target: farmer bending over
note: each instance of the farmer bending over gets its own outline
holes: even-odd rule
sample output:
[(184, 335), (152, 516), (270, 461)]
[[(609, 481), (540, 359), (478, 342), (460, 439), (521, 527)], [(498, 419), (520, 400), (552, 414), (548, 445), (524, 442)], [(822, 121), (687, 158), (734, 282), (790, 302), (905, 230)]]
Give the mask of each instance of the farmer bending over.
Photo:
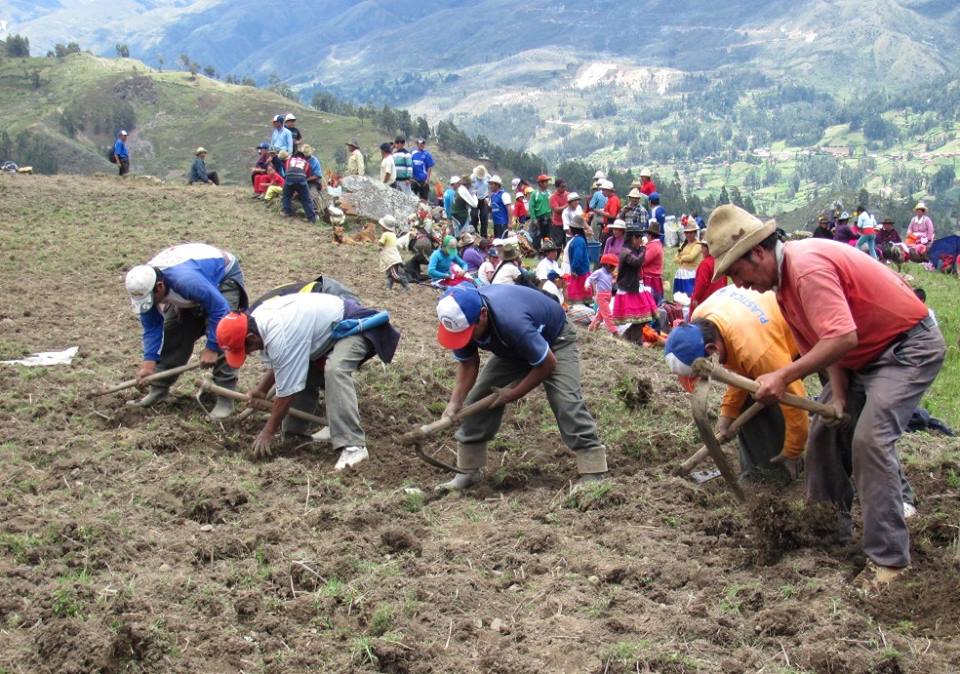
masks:
[(361, 425), (353, 376), (360, 366), (375, 354), (385, 363), (392, 361), (400, 335), (386, 320), (366, 328), (361, 321), (377, 313), (349, 299), (322, 293), (298, 292), (268, 299), (248, 313), (233, 312), (220, 322), (217, 333), (228, 363), (237, 368), (242, 366), (248, 353), (262, 351), (262, 360), (268, 371), (257, 386), (249, 392), (250, 397), (265, 398), (271, 387), (277, 386), (271, 414), (253, 445), (255, 457), (269, 457), (274, 434), (281, 429), (285, 440), (302, 439), (309, 442), (312, 438), (307, 433), (307, 422), (287, 415), (291, 408), (313, 414), (317, 408), (320, 387), (325, 388), (325, 404), (331, 443), (341, 453), (336, 465), (337, 471), (356, 464), (368, 458), (364, 432)]
[[(938, 374), (946, 352), (943, 337), (927, 309), (901, 278), (877, 261), (848, 245), (817, 239), (781, 243), (775, 232), (776, 223), (765, 223), (734, 205), (723, 205), (712, 211), (707, 232), (709, 247), (717, 260), (715, 278), (726, 273), (739, 286), (763, 292), (773, 289), (784, 316), (795, 337), (802, 357), (793, 363), (758, 378), (760, 388), (754, 397), (764, 404), (777, 403), (791, 382), (825, 369), (830, 374), (819, 400), (849, 414), (852, 422), (845, 427), (832, 427), (817, 416), (812, 422), (806, 450), (807, 498), (837, 503), (845, 514), (844, 533), (850, 532), (849, 515), (855, 488), (863, 511), (863, 548), (870, 561), (856, 582), (865, 592), (878, 591), (895, 579), (911, 564), (896, 443), (920, 400)], [(852, 471), (841, 460), (844, 446), (852, 448)]]
[[(138, 379), (186, 364), (193, 352), (196, 340), (206, 334), (206, 344), (200, 355), (201, 367), (212, 368), (214, 381), (223, 388), (236, 389), (237, 374), (224, 360), (216, 336), (216, 329), (221, 319), (231, 311), (246, 308), (247, 299), (242, 272), (235, 255), (202, 243), (188, 243), (171, 247), (158, 254), (145, 265), (134, 266), (127, 274), (125, 284), (135, 311), (139, 314), (143, 330), (143, 361), (137, 372)], [(166, 398), (176, 377), (152, 382), (149, 393), (135, 404), (142, 407), (149, 407)], [(233, 400), (219, 396), (210, 416), (219, 419), (229, 416), (233, 409)]]
[[(499, 397), (489, 409), (463, 418), (455, 437), (458, 441), (457, 467), (465, 471), (437, 488), (443, 490), (468, 488), (481, 480), (487, 456), (487, 443), (496, 435), (501, 423), (504, 405), (519, 399), (542, 383), (564, 443), (575, 452), (580, 477), (577, 486), (604, 479), (607, 474), (606, 450), (598, 438), (596, 425), (583, 400), (580, 387), (581, 379), (576, 331), (567, 323), (565, 313), (559, 303), (539, 290), (513, 285), (491, 285), (478, 289), (463, 284), (453, 288), (442, 296), (436, 308), (439, 320), (438, 342), (451, 351), (458, 362), (455, 385), (443, 416), (455, 417), (464, 406), (498, 391)], [(493, 354), (481, 371), (479, 352), (481, 348)], [(518, 380), (517, 384), (508, 390), (500, 390)]]

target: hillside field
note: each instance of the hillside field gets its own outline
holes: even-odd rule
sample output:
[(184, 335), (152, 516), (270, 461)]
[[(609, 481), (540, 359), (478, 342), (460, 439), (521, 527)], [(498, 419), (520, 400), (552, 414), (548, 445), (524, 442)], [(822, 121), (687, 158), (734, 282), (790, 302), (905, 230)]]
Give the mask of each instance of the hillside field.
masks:
[[(386, 291), (373, 246), (335, 246), (327, 227), (280, 217), (236, 188), (207, 190), (106, 177), (0, 175), (0, 358), (80, 346), (73, 365), (47, 368), (0, 367), (0, 674), (198, 672), (584, 673), (946, 674), (960, 670), (960, 441), (924, 434), (907, 435), (901, 443), (907, 473), (919, 496), (919, 513), (911, 522), (915, 566), (905, 580), (880, 597), (863, 599), (849, 583), (865, 564), (859, 547), (826, 543), (834, 514), (803, 504), (801, 486), (753, 486), (742, 506), (718, 479), (700, 485), (673, 475), (673, 466), (699, 447), (685, 394), (663, 364), (661, 351), (635, 348), (602, 334), (579, 331), (584, 395), (608, 447), (613, 481), (571, 497), (574, 459), (562, 445), (544, 396), (538, 391), (509, 409), (491, 453), (488, 484), (465, 495), (436, 497), (431, 486), (447, 477), (396, 441), (402, 433), (441, 414), (452, 384), (453, 362), (435, 343), (434, 289), (416, 285), (407, 293)], [(356, 379), (371, 458), (350, 471), (334, 473), (335, 453), (324, 447), (283, 447), (271, 460), (253, 461), (247, 454), (263, 416), (212, 424), (194, 398), (194, 375), (180, 379), (172, 402), (144, 412), (124, 406), (135, 391), (91, 400), (87, 393), (131, 377), (140, 359), (140, 326), (123, 291), (123, 273), (170, 244), (200, 239), (239, 254), (252, 297), (278, 284), (325, 274), (351, 285), (370, 306), (386, 308), (404, 335), (394, 364), (367, 363)], [(951, 346), (951, 381), (956, 381), (956, 278), (926, 284)], [(452, 462), (453, 438), (445, 433), (425, 448)], [(241, 389), (254, 384), (261, 366), (252, 358), (241, 372)], [(933, 410), (955, 425), (960, 419), (947, 402)]]

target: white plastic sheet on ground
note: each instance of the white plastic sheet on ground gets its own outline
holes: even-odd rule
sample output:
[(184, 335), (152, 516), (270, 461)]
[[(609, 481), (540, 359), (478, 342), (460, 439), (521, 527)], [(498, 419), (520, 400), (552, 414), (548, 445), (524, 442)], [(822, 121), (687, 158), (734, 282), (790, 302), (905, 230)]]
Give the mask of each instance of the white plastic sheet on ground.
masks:
[(41, 352), (32, 354), (26, 358), (20, 359), (1, 361), (3, 364), (14, 365), (20, 365), (29, 367), (40, 366), (69, 365), (77, 354), (79, 347), (75, 346), (61, 351)]

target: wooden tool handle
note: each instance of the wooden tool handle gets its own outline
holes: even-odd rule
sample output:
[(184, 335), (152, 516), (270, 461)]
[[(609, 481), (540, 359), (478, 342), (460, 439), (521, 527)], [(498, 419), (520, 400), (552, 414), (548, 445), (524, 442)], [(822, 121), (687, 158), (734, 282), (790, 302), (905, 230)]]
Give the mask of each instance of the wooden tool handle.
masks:
[[(755, 381), (732, 372), (703, 358), (699, 358), (694, 361), (692, 368), (696, 374), (714, 379), (721, 382), (741, 389), (753, 394), (759, 389), (759, 384)], [(835, 408), (809, 399), (791, 394), (786, 392), (781, 399), (782, 403), (820, 415), (828, 419), (836, 419), (840, 417)]]
[[(219, 386), (208, 380), (204, 379), (198, 379), (195, 384), (203, 390), (222, 396), (245, 402), (252, 407), (265, 411), (270, 411), (272, 408), (272, 403), (266, 400), (258, 398), (252, 398), (246, 394)], [(319, 424), (325, 425), (326, 421), (320, 417), (298, 410), (292, 408), (288, 410), (287, 414), (293, 417)]]
[(499, 395), (496, 391), (464, 407), (453, 417), (442, 417), (438, 420), (414, 429), (402, 436), (401, 442), (405, 444), (412, 444), (417, 441), (460, 422), (464, 418), (487, 409), (498, 399)]
[[(735, 437), (739, 429), (759, 414), (764, 408), (764, 406), (755, 402), (745, 411), (738, 416), (730, 425), (725, 433), (716, 435), (716, 439), (718, 443), (723, 444)], [(679, 465), (678, 473), (684, 474), (689, 472), (709, 455), (708, 447), (704, 446)]]
[(148, 383), (162, 380), (176, 376), (199, 367), (201, 362), (196, 361), (191, 363), (159, 372), (145, 377), (141, 380), (135, 379), (127, 380), (108, 389), (92, 392), (87, 397), (93, 398), (122, 391), (126, 389), (134, 387), (141, 383)]

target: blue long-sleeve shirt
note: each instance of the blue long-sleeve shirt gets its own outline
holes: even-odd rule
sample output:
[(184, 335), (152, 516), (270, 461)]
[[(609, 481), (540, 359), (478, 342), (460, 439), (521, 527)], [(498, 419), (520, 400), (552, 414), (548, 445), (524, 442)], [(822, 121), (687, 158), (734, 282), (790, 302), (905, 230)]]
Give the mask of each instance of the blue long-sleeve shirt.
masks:
[(450, 278), (450, 273), (451, 265), (455, 263), (465, 270), (468, 267), (465, 261), (457, 254), (449, 255), (442, 248), (434, 251), (429, 259), (428, 274), (431, 279), (438, 280)]
[(279, 150), (285, 150), (292, 155), (293, 151), (293, 138), (292, 133), (288, 128), (283, 127), (273, 130), (270, 143), (272, 147), (275, 147)]
[[(232, 309), (218, 287), (236, 262), (234, 256), (206, 244), (188, 243), (169, 248), (154, 257), (148, 264), (161, 270), (165, 285), (168, 290), (164, 302), (182, 309), (200, 307), (207, 316), (207, 333), (206, 348), (220, 352), (216, 337), (216, 328), (219, 321)], [(149, 311), (140, 315), (143, 332), (144, 361), (158, 361), (162, 350), (164, 333), (163, 329), (164, 317), (155, 304)]]
[(129, 159), (129, 154), (128, 149), (125, 142), (118, 137), (115, 142), (113, 151), (115, 156), (119, 159)]
[(569, 262), (571, 273), (578, 276), (589, 273), (590, 269), (590, 263), (586, 239), (582, 236), (577, 235), (572, 239), (568, 248)]
[(601, 190), (596, 190), (592, 196), (589, 203), (589, 207), (591, 211), (598, 211), (603, 210), (606, 205), (607, 199)]
[(311, 171), (311, 176), (316, 176), (321, 180), (323, 176), (323, 171), (321, 162), (315, 155), (311, 155), (308, 159), (308, 161)]
[(453, 219), (453, 214), (452, 210), (456, 197), (456, 189), (449, 187), (444, 191), (443, 204), (445, 213), (448, 219)]

